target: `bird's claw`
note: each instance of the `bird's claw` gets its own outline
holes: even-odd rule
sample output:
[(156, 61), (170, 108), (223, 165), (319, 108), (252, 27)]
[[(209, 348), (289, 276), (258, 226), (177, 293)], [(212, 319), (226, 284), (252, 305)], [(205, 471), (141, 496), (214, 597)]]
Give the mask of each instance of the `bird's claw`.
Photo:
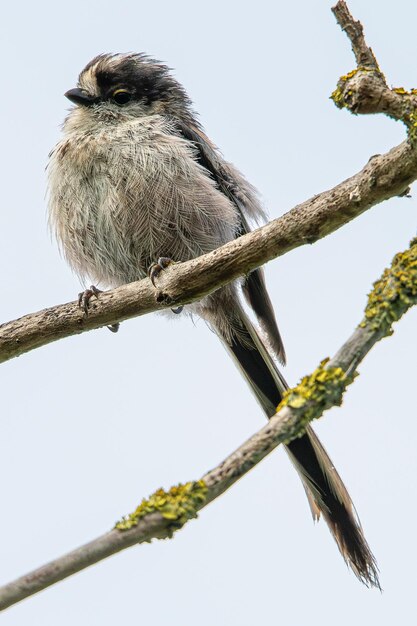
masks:
[[(94, 295), (98, 300), (99, 294), (103, 292), (92, 284), (89, 289), (84, 290), (84, 291), (79, 293), (78, 298), (78, 305), (83, 311), (87, 317), (91, 299)], [(107, 326), (110, 331), (114, 333), (118, 332), (120, 325), (119, 321), (115, 323)]]
[[(171, 265), (175, 263), (171, 258), (167, 257), (159, 257), (157, 263), (152, 263), (148, 270), (148, 275), (154, 287), (156, 288), (156, 281), (162, 271), (169, 267)], [(175, 314), (179, 314), (183, 311), (183, 306), (179, 306), (170, 310)]]
[(148, 270), (148, 275), (155, 288), (156, 284), (155, 282), (158, 277), (163, 270), (169, 267), (174, 262), (171, 258), (167, 257), (159, 257), (157, 262), (151, 264)]
[(87, 317), (88, 315), (88, 311), (91, 299), (94, 295), (98, 300), (99, 294), (103, 292), (93, 285), (91, 285), (90, 288), (83, 291), (78, 294), (78, 305), (84, 312)]

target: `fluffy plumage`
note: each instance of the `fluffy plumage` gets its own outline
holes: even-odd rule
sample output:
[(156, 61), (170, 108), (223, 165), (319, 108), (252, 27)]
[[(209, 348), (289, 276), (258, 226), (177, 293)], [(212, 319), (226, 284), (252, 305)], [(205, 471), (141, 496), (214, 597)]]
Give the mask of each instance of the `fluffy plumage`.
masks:
[[(227, 163), (205, 135), (192, 109), (188, 96), (164, 65), (142, 54), (99, 55), (80, 74), (78, 88), (67, 93), (76, 104), (63, 124), (63, 138), (49, 156), (49, 199), (50, 221), (67, 260), (79, 276), (112, 287), (143, 278), (152, 262), (161, 256), (182, 262), (212, 250), (249, 230), (251, 224), (264, 217), (256, 191), (231, 164)], [(261, 268), (240, 282), (225, 287), (188, 308), (206, 320), (217, 333), (238, 365), (267, 416), (272, 416), (287, 385), (273, 358), (285, 362), (285, 353)], [(308, 429), (304, 436), (290, 443), (288, 451), (302, 480), (315, 518), (323, 514), (343, 556), (358, 577), (367, 584), (379, 586), (375, 561), (364, 537), (348, 493), (327, 454), (312, 430)], [(257, 331), (243, 310), (240, 297), (241, 291), (257, 318), (262, 332)]]

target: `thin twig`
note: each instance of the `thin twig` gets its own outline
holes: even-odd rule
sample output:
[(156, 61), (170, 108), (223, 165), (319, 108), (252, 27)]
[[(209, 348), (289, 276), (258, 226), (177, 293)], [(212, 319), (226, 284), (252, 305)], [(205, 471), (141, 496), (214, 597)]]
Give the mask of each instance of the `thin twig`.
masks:
[(355, 56), (356, 62), (358, 67), (366, 67), (370, 69), (378, 69), (378, 63), (370, 47), (368, 47), (365, 41), (362, 24), (358, 21), (356, 22), (350, 13), (345, 1), (344, 0), (340, 0), (332, 9), (338, 23), (344, 32), (345, 31), (351, 42), (352, 46), (352, 50)]

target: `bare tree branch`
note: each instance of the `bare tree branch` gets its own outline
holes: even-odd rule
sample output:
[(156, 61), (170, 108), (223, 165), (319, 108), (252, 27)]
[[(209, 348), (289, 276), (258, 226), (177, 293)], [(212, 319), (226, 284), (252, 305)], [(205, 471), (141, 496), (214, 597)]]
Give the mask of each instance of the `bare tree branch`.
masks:
[(373, 157), (359, 173), (330, 189), (295, 207), (283, 216), (256, 230), (233, 241), (210, 253), (187, 262), (175, 265), (164, 272), (160, 281), (161, 289), (156, 291), (148, 278), (101, 294), (98, 302), (93, 301), (87, 318), (75, 302), (60, 305), (31, 314), (0, 326), (0, 363), (56, 340), (154, 311), (189, 303), (198, 299), (255, 268), (299, 246), (314, 242), (336, 230), (373, 206), (389, 198), (405, 194), (409, 186), (417, 177), (417, 151), (406, 141), (384, 154)]
[(194, 518), (200, 510), (228, 489), (281, 443), (286, 443), (302, 433), (309, 422), (320, 417), (326, 410), (341, 403), (345, 389), (354, 379), (358, 365), (375, 344), (383, 337), (392, 334), (392, 323), (400, 319), (405, 312), (417, 302), (417, 238), (404, 253), (396, 255), (390, 268), (375, 285), (369, 298), (363, 321), (331, 360), (323, 361), (312, 375), (303, 378), (299, 385), (286, 393), (274, 416), (266, 425), (215, 468), (204, 475), (200, 480), (173, 487), (167, 492), (160, 489), (147, 500), (143, 500), (136, 510), (117, 524), (115, 529), (83, 546), (0, 588), (0, 611), (89, 566), (132, 545), (170, 537), (190, 519)]
[(337, 21), (341, 28), (346, 33), (352, 44), (352, 50), (355, 56), (356, 62), (358, 67), (366, 67), (370, 69), (379, 69), (377, 61), (370, 47), (367, 46), (364, 36), (362, 24), (358, 21), (355, 21), (350, 13), (345, 1), (344, 0), (340, 0), (332, 9)]

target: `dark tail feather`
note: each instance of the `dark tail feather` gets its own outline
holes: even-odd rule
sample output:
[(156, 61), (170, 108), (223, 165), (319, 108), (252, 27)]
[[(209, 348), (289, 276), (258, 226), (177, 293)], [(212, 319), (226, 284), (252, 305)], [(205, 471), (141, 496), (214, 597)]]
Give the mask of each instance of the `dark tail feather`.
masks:
[(380, 588), (377, 564), (366, 540), (354, 507), (346, 488), (322, 445), (310, 426), (303, 437), (292, 441), (287, 448), (290, 457), (300, 474), (304, 484), (314, 519), (319, 519), (321, 513), (326, 521), (343, 557), (355, 574), (365, 585)]
[(259, 268), (249, 274), (245, 279), (242, 286), (242, 290), (247, 302), (253, 310), (262, 329), (268, 337), (269, 342), (280, 363), (284, 366), (286, 361), (285, 349), (277, 324), (274, 311), (266, 287), (263, 269)]
[[(305, 434), (301, 437), (292, 441), (286, 449), (302, 480), (314, 519), (319, 519), (321, 513), (324, 517), (343, 557), (355, 574), (365, 585), (380, 588), (378, 577), (378, 570), (375, 559), (367, 543), (348, 492), (325, 450), (312, 429), (308, 427)], [(242, 310), (240, 317), (239, 326), (231, 341), (223, 341), (234, 358), (268, 417), (273, 415), (283, 393), (288, 386), (249, 319)]]

